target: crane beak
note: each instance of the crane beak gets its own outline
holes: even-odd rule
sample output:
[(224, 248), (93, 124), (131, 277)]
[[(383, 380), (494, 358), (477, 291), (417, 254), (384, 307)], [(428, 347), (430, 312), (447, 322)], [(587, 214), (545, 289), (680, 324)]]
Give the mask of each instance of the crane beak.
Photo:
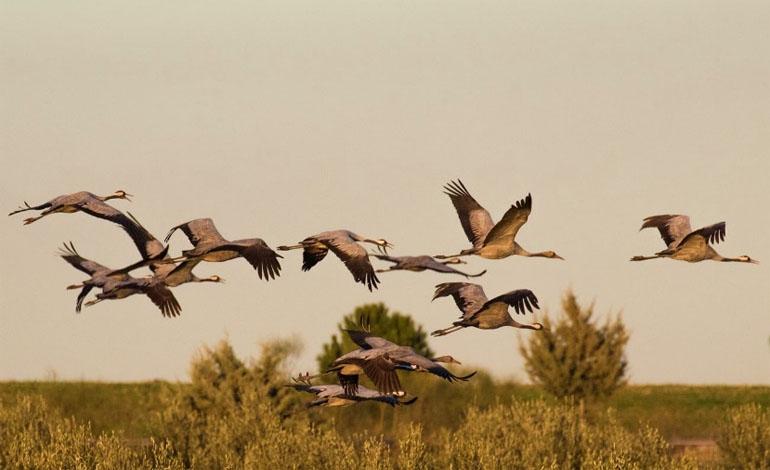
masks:
[(133, 194), (125, 193), (124, 194), (124, 198), (130, 202), (133, 201), (130, 198), (135, 196)]
[(565, 260), (565, 259), (557, 254), (556, 255), (555, 253), (554, 258), (561, 260)]
[(757, 260), (753, 259), (752, 258), (749, 262), (753, 264), (759, 264), (761, 263)]

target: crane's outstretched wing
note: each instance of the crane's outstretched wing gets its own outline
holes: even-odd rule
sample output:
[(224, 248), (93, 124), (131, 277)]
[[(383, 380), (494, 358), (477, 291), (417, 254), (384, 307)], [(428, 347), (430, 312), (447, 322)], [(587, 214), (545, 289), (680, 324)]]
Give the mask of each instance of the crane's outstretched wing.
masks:
[(93, 288), (94, 286), (89, 284), (85, 284), (81, 290), (76, 300), (76, 310), (75, 308), (76, 313), (80, 313), (82, 309), (83, 302), (88, 294)]
[(328, 253), (328, 249), (323, 244), (317, 243), (312, 244), (305, 244), (303, 250), (303, 260), (302, 271), (307, 271), (324, 259)]
[(444, 186), (445, 192), (450, 198), (455, 208), (464, 231), (469, 241), (473, 244), (474, 248), (480, 248), (483, 244), (485, 238), (494, 225), (494, 223), (488, 211), (481, 206), (470, 194), (462, 182), (458, 179), (457, 181), (451, 181)]
[(351, 375), (344, 374), (340, 371), (338, 371), (337, 376), (338, 381), (340, 385), (343, 389), (346, 395), (354, 395), (358, 392), (359, 386), (359, 382), (358, 375), (353, 374)]
[(718, 243), (724, 240), (726, 233), (726, 225), (725, 221), (705, 227), (701, 228), (690, 233), (685, 237), (679, 245), (682, 246), (695, 237), (701, 237), (708, 243)]
[(335, 240), (323, 240), (322, 242), (342, 260), (353, 276), (355, 281), (366, 285), (370, 291), (377, 288), (380, 282), (369, 260), (367, 251), (356, 242), (351, 242)]
[(152, 283), (144, 289), (144, 293), (148, 296), (153, 303), (160, 308), (161, 312), (164, 317), (177, 317), (181, 312), (181, 308), (177, 300), (169, 288), (161, 283)]
[(386, 354), (384, 354), (365, 361), (362, 366), (364, 372), (367, 376), (375, 385), (378, 391), (382, 393), (391, 394), (403, 395), (404, 393), (397, 374), (395, 365)]
[(505, 239), (514, 239), (519, 230), (527, 221), (532, 209), (532, 200), (530, 193), (525, 198), (514, 203), (504, 215), (500, 221), (490, 230), (483, 242), (484, 246), (492, 244), (496, 241), (501, 241)]
[(647, 228), (654, 227), (658, 229), (665, 244), (670, 248), (672, 248), (679, 244), (686, 236), (692, 232), (689, 216), (683, 215), (670, 215), (656, 215), (645, 218), (640, 230)]
[[(253, 268), (257, 270), (259, 278), (268, 281), (280, 276), (281, 267), (278, 258), (284, 258), (270, 248), (263, 240), (258, 238), (240, 242), (248, 245), (241, 251), (241, 255), (251, 264)], [(240, 241), (232, 242), (238, 244)]]
[(61, 247), (59, 255), (72, 266), (84, 273), (92, 276), (96, 273), (101, 271), (108, 272), (110, 269), (94, 261), (81, 257), (71, 241), (68, 246), (65, 242), (62, 249)]
[(212, 219), (208, 218), (198, 218), (171, 228), (164, 239), (167, 243), (175, 230), (181, 229), (185, 234), (192, 245), (197, 247), (202, 242), (228, 243), (218, 231), (215, 226)]
[(533, 312), (533, 309), (539, 309), (538, 300), (534, 293), (530, 290), (526, 289), (519, 289), (498, 296), (486, 302), (484, 306), (488, 306), (496, 302), (503, 302), (513, 307), (518, 314), (524, 314), (526, 311)]
[(79, 206), (82, 211), (88, 214), (101, 219), (110, 221), (122, 227), (125, 232), (129, 235), (140, 253), (143, 259), (149, 259), (158, 255), (164, 248), (163, 244), (145, 229), (132, 215), (128, 216), (106, 203), (93, 197), (88, 199)]
[(390, 346), (394, 346), (395, 344), (388, 340), (380, 337), (375, 336), (368, 332), (359, 330), (350, 330), (346, 329), (345, 331), (354, 343), (363, 349), (375, 349)]
[(442, 297), (451, 295), (457, 306), (463, 313), (460, 318), (467, 319), (471, 317), (485, 305), (487, 298), (481, 286), (477, 284), (458, 282), (452, 282), (450, 283), (444, 283), (436, 285), (436, 290), (432, 300)]

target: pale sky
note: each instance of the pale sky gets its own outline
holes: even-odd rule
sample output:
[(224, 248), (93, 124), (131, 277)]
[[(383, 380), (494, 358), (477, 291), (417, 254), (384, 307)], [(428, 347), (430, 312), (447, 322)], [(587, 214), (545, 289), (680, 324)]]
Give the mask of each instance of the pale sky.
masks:
[[(274, 248), (325, 230), (344, 228), (395, 243), (397, 255), (448, 253), (469, 246), (442, 185), (458, 176), (496, 221), (514, 200), (533, 193), (533, 213), (517, 239), (529, 251), (554, 249), (568, 261), (539, 259), (470, 260), (467, 271), (489, 270), (479, 281), (490, 296), (518, 288), (532, 288), (545, 310), (555, 314), (565, 289), (572, 287), (585, 304), (595, 299), (598, 316), (620, 309), (631, 334), (628, 355), (632, 383), (770, 383), (770, 252), (766, 238), (770, 230), (770, 6), (767, 2), (651, 1), (621, 2), (376, 2), (4, 1), (0, 6), (0, 199), (6, 214), (25, 200), (35, 204), (82, 189), (105, 195), (120, 188), (136, 195), (134, 202), (112, 201), (118, 209), (131, 211), (160, 239), (171, 226), (199, 217), (212, 217), (226, 238), (261, 237)], [(342, 317), (360, 303), (382, 301), (395, 310), (409, 313), (429, 331), (449, 325), (459, 313), (449, 298), (430, 302), (434, 284), (465, 279), (433, 273), (382, 273), (380, 290), (369, 294), (332, 255), (309, 272), (300, 272), (301, 252), (285, 253), (281, 278), (266, 284), (244, 260), (199, 266), (198, 275), (221, 274), (227, 285), (186, 285), (175, 289), (184, 313), (168, 320), (143, 296), (101, 303), (75, 315), (75, 292), (63, 288), (85, 278), (54, 254), (61, 242), (72, 240), (82, 255), (116, 268), (138, 259), (132, 242), (119, 228), (82, 214), (52, 216), (22, 227), (23, 216), (2, 217), (3, 262), (0, 267), (0, 380), (44, 378), (53, 371), (62, 379), (132, 380), (185, 379), (193, 352), (227, 335), (240, 355), (255, 355), (262, 340), (297, 335), (306, 347), (295, 365), (297, 372), (315, 367), (314, 357)], [(665, 260), (631, 263), (628, 258), (664, 248), (656, 230), (637, 231), (644, 217), (662, 213), (689, 213), (695, 228), (726, 220), (728, 237), (716, 249), (725, 256), (751, 255), (763, 264), (687, 263)], [(504, 376), (526, 379), (513, 328), (492, 331), (467, 330), (430, 341), (433, 350)], [(171, 239), (173, 255), (190, 246), (180, 234)]]

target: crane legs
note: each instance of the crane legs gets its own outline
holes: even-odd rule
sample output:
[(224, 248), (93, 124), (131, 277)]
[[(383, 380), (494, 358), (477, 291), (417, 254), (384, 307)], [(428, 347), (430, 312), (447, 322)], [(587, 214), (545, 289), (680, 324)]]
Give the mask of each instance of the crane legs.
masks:
[(430, 335), (436, 337), (439, 336), (443, 336), (452, 333), (461, 329), (465, 328), (467, 326), (461, 325), (452, 325), (454, 326), (450, 327), (440, 330), (433, 331)]
[(295, 244), (297, 245), (283, 246), (285, 245), (279, 246), (278, 245), (277, 250), (283, 251), (287, 251), (291, 250), (304, 248), (304, 245), (300, 244)]
[(630, 261), (641, 261), (654, 259), (663, 257), (658, 255), (654, 255), (652, 256), (635, 256), (630, 259)]

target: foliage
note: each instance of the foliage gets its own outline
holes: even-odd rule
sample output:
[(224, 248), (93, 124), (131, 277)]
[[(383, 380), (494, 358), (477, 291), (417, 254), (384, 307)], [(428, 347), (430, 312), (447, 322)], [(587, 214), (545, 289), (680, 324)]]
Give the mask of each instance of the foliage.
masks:
[(626, 382), (625, 376), (627, 363), (624, 352), (629, 336), (620, 317), (609, 317), (603, 326), (599, 326), (592, 320), (594, 309), (593, 303), (586, 310), (579, 305), (573, 292), (568, 291), (562, 300), (563, 316), (554, 325), (546, 315), (543, 322), (543, 329), (538, 333), (529, 336), (529, 342), (520, 344), (520, 350), (525, 360), (525, 368), (532, 382), (539, 385), (558, 398), (569, 397), (589, 400), (607, 398)]
[(150, 441), (147, 452), (141, 452), (129, 447), (124, 439), (115, 433), (94, 435), (89, 425), (77, 424), (73, 418), (63, 418), (56, 410), (52, 409), (39, 397), (25, 396), (12, 405), (0, 404), (0, 468), (9, 469), (60, 469), (64, 468), (81, 469), (99, 468), (106, 469), (165, 468), (181, 468), (169, 454), (167, 443)]
[(187, 468), (193, 464), (210, 468), (222, 467), (236, 461), (242, 461), (250, 451), (249, 443), (254, 441), (258, 435), (277, 425), (286, 417), (300, 409), (298, 396), (283, 386), (287, 373), (283, 369), (284, 361), (300, 350), (298, 344), (291, 341), (276, 341), (263, 345), (260, 357), (250, 365), (239, 359), (229, 343), (223, 340), (215, 348), (206, 348), (193, 360), (191, 368), (191, 385), (182, 389), (174, 389), (164, 397), (165, 408), (160, 415), (162, 427)]
[(405, 426), (395, 440), (389, 443), (380, 436), (359, 432), (354, 438), (344, 438), (330, 427), (313, 425), (304, 413), (283, 418), (273, 411), (269, 400), (246, 397), (251, 406), (243, 409), (243, 415), (211, 417), (201, 429), (206, 436), (188, 456), (178, 450), (171, 441), (150, 441), (143, 449), (129, 446), (125, 440), (114, 434), (94, 435), (89, 428), (52, 412), (41, 399), (26, 398), (9, 407), (0, 408), (0, 463), (3, 468), (95, 468), (118, 469), (141, 468), (230, 468), (234, 469), (301, 468), (379, 469), (508, 468), (693, 468), (692, 461), (671, 457), (668, 445), (654, 429), (645, 427), (634, 433), (625, 430), (615, 422), (611, 414), (602, 414), (600, 422), (589, 422), (576, 406), (567, 404), (549, 405), (542, 401), (516, 401), (507, 406), (499, 405), (484, 411), (472, 407), (456, 433), (445, 431), (439, 441), (432, 444), (424, 439), (422, 426), (412, 424)]
[(333, 334), (329, 342), (322, 345), (322, 352), (318, 355), (317, 360), (320, 372), (325, 371), (335, 359), (345, 353), (358, 348), (350, 339), (344, 330), (349, 329), (361, 329), (360, 323), (362, 319), (369, 324), (372, 333), (404, 346), (411, 346), (417, 352), (427, 357), (433, 357), (433, 353), (427, 343), (427, 334), (421, 325), (417, 325), (409, 315), (391, 311), (382, 303), (366, 304), (356, 307), (352, 313), (347, 314), (337, 326), (338, 334)]
[[(204, 350), (192, 361), (192, 384), (171, 386), (161, 395), (159, 423), (154, 426), (164, 438), (136, 439), (113, 433), (98, 433), (48, 406), (42, 399), (21, 395), (12, 400), (0, 394), (0, 468), (144, 468), (191, 469), (223, 468), (238, 469), (331, 467), (343, 469), (543, 468), (695, 468), (692, 460), (676, 457), (657, 429), (636, 423), (631, 429), (623, 426), (610, 409), (587, 415), (575, 401), (532, 398), (539, 394), (536, 387), (494, 383), (485, 373), (466, 384), (447, 384), (435, 378), (412, 374), (404, 378), (424, 397), (413, 406), (392, 409), (377, 403), (365, 403), (344, 409), (306, 409), (299, 405), (310, 397), (281, 386), (288, 378), (285, 362), (296, 350), (296, 343), (281, 341), (266, 344), (258, 360), (240, 360), (226, 341)], [(767, 410), (755, 405), (735, 409), (724, 425), (720, 445), (728, 468), (767, 468), (769, 418)], [(769, 400), (770, 393), (764, 388), (749, 396)], [(390, 422), (388, 429), (377, 426), (376, 413)]]
[(671, 458), (669, 445), (655, 429), (645, 426), (632, 433), (619, 426), (612, 413), (603, 413), (596, 422), (587, 419), (579, 406), (567, 402), (550, 406), (543, 401), (516, 401), (508, 406), (498, 406), (485, 411), (471, 409), (465, 421), (455, 433), (445, 433), (439, 454), (441, 467), (462, 469), (483, 468), (509, 468), (513, 469), (548, 468), (694, 468), (694, 464), (688, 460)]
[(748, 468), (762, 470), (770, 469), (770, 411), (756, 404), (749, 404), (732, 409), (726, 418), (723, 427), (723, 431), (717, 442), (722, 455), (723, 462), (726, 468)]

